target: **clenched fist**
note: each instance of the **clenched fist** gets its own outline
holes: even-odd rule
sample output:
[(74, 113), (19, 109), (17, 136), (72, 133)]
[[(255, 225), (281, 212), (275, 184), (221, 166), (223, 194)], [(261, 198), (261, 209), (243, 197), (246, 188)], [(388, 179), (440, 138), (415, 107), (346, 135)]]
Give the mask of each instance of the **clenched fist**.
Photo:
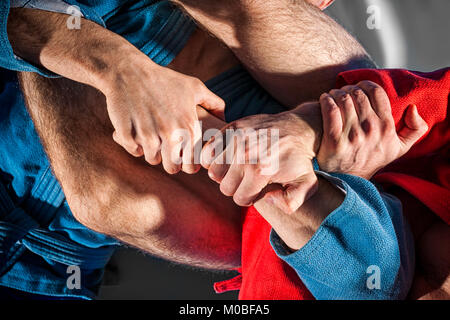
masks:
[(108, 113), (115, 130), (113, 136), (114, 140), (135, 157), (145, 156), (145, 160), (152, 165), (158, 165), (162, 162), (164, 169), (171, 174), (177, 173), (181, 170), (187, 173), (196, 173), (200, 168), (199, 160), (195, 158), (195, 145), (201, 142), (201, 129), (198, 123), (196, 107), (200, 106), (218, 117), (223, 118), (225, 104), (223, 100), (210, 91), (206, 87), (199, 79), (182, 74), (154, 63), (143, 54), (138, 53), (135, 57), (129, 58), (125, 67), (117, 66), (114, 76), (109, 78), (102, 90), (106, 97)]
[(323, 135), (321, 145), (317, 157), (318, 162), (322, 170), (329, 172), (337, 172), (350, 174), (369, 179), (379, 170), (402, 156), (425, 134), (428, 129), (426, 122), (419, 115), (416, 106), (412, 105), (405, 111), (403, 128), (397, 133), (392, 113), (390, 101), (384, 89), (377, 84), (370, 81), (363, 81), (355, 85), (346, 86), (338, 90), (331, 90), (329, 94), (323, 94), (320, 99), (323, 122)]

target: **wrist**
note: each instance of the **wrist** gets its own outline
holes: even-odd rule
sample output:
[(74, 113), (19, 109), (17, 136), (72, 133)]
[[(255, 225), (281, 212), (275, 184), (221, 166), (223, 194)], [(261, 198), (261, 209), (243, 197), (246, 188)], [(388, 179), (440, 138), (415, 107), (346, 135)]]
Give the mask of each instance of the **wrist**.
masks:
[(274, 229), (288, 248), (294, 252), (301, 249), (312, 237), (320, 227), (323, 221), (335, 210), (341, 205), (345, 197), (344, 193), (338, 188), (326, 179), (318, 175), (319, 187), (317, 192), (308, 200), (304, 204), (294, 215), (290, 220), (286, 222), (281, 230)]
[(79, 63), (80, 68), (84, 73), (84, 77), (86, 80), (86, 84), (91, 85), (105, 94), (119, 90), (117, 86), (121, 83), (126, 83), (131, 84), (132, 80), (127, 78), (136, 70), (148, 69), (148, 65), (153, 63), (150, 59), (129, 43), (126, 41), (122, 43), (109, 44), (109, 49), (102, 48), (100, 53), (96, 49), (88, 51), (87, 53)]
[[(30, 62), (43, 67), (52, 72), (72, 80), (92, 86), (103, 92), (124, 70), (134, 68), (129, 64), (136, 64), (135, 60), (144, 61), (152, 61), (142, 53), (124, 38), (91, 21), (83, 19), (83, 28), (71, 30), (66, 28), (67, 15), (63, 14), (31, 9), (18, 8), (12, 9), (8, 21), (8, 34), (15, 54)], [(36, 29), (36, 25), (41, 26)]]
[(293, 114), (300, 120), (304, 123), (304, 130), (307, 130), (302, 132), (302, 136), (309, 137), (309, 141), (308, 142), (315, 156), (317, 155), (319, 151), (323, 133), (322, 118), (319, 103), (315, 102), (311, 102), (307, 103), (304, 103), (289, 112)]
[(116, 51), (109, 57), (105, 57), (104, 64), (100, 63), (100, 65), (91, 72), (94, 84), (90, 84), (107, 96), (111, 94), (116, 94), (126, 88), (130, 88), (140, 83), (145, 82), (150, 87), (152, 82), (156, 82), (160, 76), (162, 67), (155, 63), (148, 57), (130, 44)]

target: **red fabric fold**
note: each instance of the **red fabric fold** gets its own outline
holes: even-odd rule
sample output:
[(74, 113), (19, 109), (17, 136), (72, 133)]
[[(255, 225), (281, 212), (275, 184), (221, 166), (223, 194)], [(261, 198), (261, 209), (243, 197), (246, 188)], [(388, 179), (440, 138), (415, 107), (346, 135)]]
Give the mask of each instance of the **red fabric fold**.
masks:
[[(394, 185), (406, 191), (427, 207), (445, 222), (450, 225), (450, 183), (449, 146), (450, 136), (448, 110), (450, 87), (450, 68), (428, 73), (401, 70), (377, 70), (373, 69), (355, 70), (342, 73), (338, 76), (336, 88), (340, 88), (349, 84), (355, 84), (363, 80), (370, 80), (379, 84), (386, 90), (391, 102), (393, 116), (398, 130), (401, 125), (404, 112), (409, 105), (414, 104), (418, 107), (419, 113), (428, 124), (430, 130), (413, 147), (407, 154), (385, 168), (374, 177), (375, 182), (387, 187)], [(239, 299), (286, 300), (301, 300), (314, 298), (301, 281), (293, 269), (277, 257), (269, 242), (270, 226), (253, 207), (243, 209), (242, 268), (242, 282), (239, 295)]]

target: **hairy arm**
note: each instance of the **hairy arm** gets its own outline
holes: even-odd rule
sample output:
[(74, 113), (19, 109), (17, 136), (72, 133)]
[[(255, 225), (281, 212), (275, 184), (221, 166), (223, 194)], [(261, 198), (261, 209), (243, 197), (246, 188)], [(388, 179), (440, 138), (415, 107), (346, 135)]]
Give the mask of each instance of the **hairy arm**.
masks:
[[(355, 86), (347, 86), (322, 95), (320, 103), (307, 103), (293, 110), (275, 115), (259, 115), (234, 121), (226, 127), (243, 132), (232, 140), (227, 139), (227, 146), (222, 153), (217, 153), (209, 160), (209, 152), (224, 143), (218, 134), (204, 149), (204, 166), (208, 168), (210, 176), (219, 184), (224, 195), (233, 196), (235, 202), (241, 205), (253, 204), (273, 228), (272, 245), (279, 256), (295, 269), (310, 291), (319, 299), (394, 299), (405, 298), (412, 282), (414, 257), (412, 236), (404, 220), (400, 201), (380, 191), (367, 180), (342, 173), (354, 173), (368, 178), (379, 169), (406, 153), (427, 130), (427, 126), (413, 105), (404, 115), (405, 127), (397, 133), (391, 112), (389, 100), (383, 89), (375, 83), (364, 81)], [(384, 276), (383, 287), (378, 291), (372, 291), (366, 283), (366, 270), (373, 264), (377, 265)], [(259, 136), (268, 135), (267, 130), (277, 129), (278, 137), (272, 141), (270, 146), (252, 143), (252, 139), (244, 133), (247, 127), (259, 132)], [(321, 156), (317, 158), (321, 167), (328, 166), (330, 171), (337, 171), (341, 173), (328, 175), (320, 171), (314, 171), (311, 162), (316, 153)], [(231, 164), (223, 165), (223, 159), (233, 159)], [(269, 148), (271, 152), (261, 152), (261, 148)], [(239, 150), (243, 151), (245, 157), (238, 157)], [(323, 132), (319, 148), (319, 132)], [(319, 108), (322, 112), (323, 130), (320, 115)], [(384, 250), (377, 250), (381, 242)], [(275, 170), (266, 170), (270, 164)], [(250, 159), (244, 163), (238, 159)], [(335, 266), (341, 266), (337, 274)], [(251, 150), (259, 149), (258, 155)], [(355, 95), (355, 102), (349, 95)]]
[(189, 132), (192, 140), (190, 147), (193, 156), (193, 145), (201, 138), (201, 132), (196, 124), (198, 119), (195, 106), (199, 105), (219, 117), (223, 117), (224, 109), (224, 101), (214, 94), (198, 79), (158, 65), (124, 38), (89, 20), (81, 19), (80, 29), (67, 29), (67, 14), (30, 9), (11, 9), (8, 19), (8, 36), (15, 54), (35, 65), (39, 65), (57, 74), (72, 80), (92, 86), (102, 92), (106, 98), (106, 108), (112, 124), (115, 130), (112, 135), (115, 141), (135, 157), (145, 156), (145, 160), (152, 165), (162, 164), (167, 172), (172, 174), (182, 171), (193, 174), (201, 168), (191, 158), (175, 159), (171, 156), (176, 152), (177, 145), (172, 141), (172, 132), (180, 127)]
[(257, 80), (276, 98), (285, 105), (296, 106), (308, 100), (317, 100), (322, 93), (328, 91), (334, 87), (337, 74), (345, 70), (368, 67), (373, 68), (374, 66), (363, 47), (347, 32), (333, 20), (316, 8), (305, 1), (279, 0), (256, 1), (252, 0), (233, 0), (229, 1), (209, 0), (174, 0), (207, 30), (228, 45)]
[[(218, 189), (203, 171), (194, 176), (183, 174), (170, 176), (160, 167), (150, 167), (141, 159), (131, 157), (111, 139), (112, 127), (106, 114), (105, 97), (95, 89), (66, 79), (47, 79), (32, 73), (21, 73), (21, 82), (28, 109), (50, 160), (54, 173), (60, 182), (74, 217), (83, 224), (91, 229), (114, 237), (149, 253), (175, 262), (213, 269), (224, 269), (239, 266), (240, 259), (241, 234), (239, 208), (221, 195)], [(198, 111), (205, 128), (222, 126), (223, 122), (213, 117), (199, 106)]]
[(68, 16), (64, 14), (24, 8), (11, 8), (8, 18), (8, 35), (15, 54), (33, 64), (44, 68), (56, 74), (78, 82), (87, 84), (99, 89), (106, 85), (107, 78), (111, 76), (113, 71), (121, 68), (117, 64), (127, 56), (131, 59), (141, 57), (139, 51), (123, 38), (113, 33), (93, 22), (83, 18), (79, 29), (68, 29), (66, 25)]

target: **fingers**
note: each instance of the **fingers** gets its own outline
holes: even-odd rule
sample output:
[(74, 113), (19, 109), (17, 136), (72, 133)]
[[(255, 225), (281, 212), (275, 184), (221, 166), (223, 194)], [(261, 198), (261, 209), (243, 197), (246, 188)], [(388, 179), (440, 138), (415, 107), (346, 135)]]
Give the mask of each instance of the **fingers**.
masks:
[(360, 123), (362, 123), (368, 119), (372, 117), (372, 115), (376, 115), (371, 105), (368, 97), (362, 89), (357, 86), (349, 85), (342, 88), (342, 90), (346, 91), (350, 95), (353, 100), (354, 106)]
[[(222, 131), (217, 131), (217, 133), (209, 139), (209, 140), (203, 147), (201, 154), (201, 164), (205, 169), (209, 169), (212, 164), (216, 161), (220, 164), (225, 163), (221, 160), (223, 157), (224, 145), (224, 135)], [(221, 156), (222, 158), (217, 158)]]
[(331, 95), (326, 93), (321, 95), (320, 99), (321, 111), (323, 122), (323, 130), (326, 136), (330, 138), (335, 143), (340, 139), (342, 132), (343, 126), (343, 122), (341, 113), (337, 105)]
[(318, 181), (316, 175), (312, 173), (294, 182), (288, 184), (276, 190), (270, 192), (264, 197), (267, 199), (284, 212), (288, 214), (292, 214), (298, 210), (303, 204), (306, 201), (318, 190)]
[(112, 136), (113, 140), (124, 148), (127, 152), (136, 157), (142, 156), (142, 149), (135, 141), (134, 137), (135, 133), (135, 129), (133, 121), (130, 114), (128, 110), (121, 108), (122, 105), (120, 101), (121, 100), (117, 101), (113, 99), (107, 99), (107, 108), (111, 123), (115, 131), (114, 131)]
[[(113, 135), (113, 139), (122, 146), (131, 154), (137, 157), (144, 156), (146, 161), (152, 165), (157, 165), (163, 162), (164, 169), (169, 173), (173, 174), (182, 170), (187, 173), (195, 173), (200, 169), (199, 156), (201, 151), (202, 133), (197, 114), (197, 107), (209, 115), (213, 114), (224, 119), (225, 102), (219, 97), (210, 91), (199, 79), (181, 74), (166, 68), (159, 68), (161, 85), (158, 89), (146, 87), (137, 88), (132, 94), (120, 87), (119, 90), (110, 90), (106, 93), (108, 114), (116, 131)], [(176, 139), (181, 136), (181, 141)], [(180, 135), (179, 131), (183, 131)]]
[(145, 157), (146, 162), (152, 165), (158, 165), (160, 164), (162, 160), (160, 151), (161, 149), (161, 142), (159, 138), (160, 137), (156, 137), (152, 138), (142, 139), (141, 146), (142, 144), (144, 159)]
[(165, 171), (170, 174), (174, 174), (178, 173), (181, 169), (181, 145), (173, 142), (169, 140), (162, 141), (161, 149), (162, 163)]
[(360, 133), (360, 126), (358, 118), (352, 97), (344, 90), (331, 90), (330, 95), (332, 96), (339, 107), (343, 121), (343, 131), (350, 141), (354, 141), (359, 137)]
[(402, 155), (409, 151), (409, 150), (428, 130), (428, 126), (424, 119), (419, 115), (416, 105), (411, 105), (406, 111), (404, 119), (405, 127), (397, 134), (401, 142), (401, 148), (400, 155)]
[(161, 143), (159, 137), (155, 134), (155, 130), (152, 119), (148, 116), (144, 116), (134, 122), (130, 116), (111, 111), (109, 114), (112, 124), (116, 130), (113, 133), (113, 140), (120, 145), (130, 154), (136, 157), (145, 156), (146, 161), (152, 165), (157, 165), (161, 163), (160, 147)]
[(161, 146), (161, 142), (160, 137), (156, 135), (152, 119), (145, 119), (143, 122), (142, 119), (136, 124), (136, 136), (135, 140), (142, 148), (144, 153), (140, 155), (144, 155), (146, 162), (152, 165), (157, 165), (161, 163), (161, 152), (160, 154)]
[(380, 119), (384, 120), (388, 120), (392, 119), (391, 105), (387, 94), (383, 88), (377, 84), (373, 82), (369, 81), (361, 81), (356, 85), (361, 88), (369, 98), (372, 108)]
[(346, 91), (342, 90), (337, 90), (335, 89), (330, 91), (330, 95), (332, 96), (336, 103), (339, 107), (341, 112), (343, 123), (343, 127), (345, 128), (349, 126), (353, 123), (358, 119), (355, 107), (352, 99), (350, 95)]
[[(266, 176), (254, 173), (258, 171), (251, 169), (251, 165), (246, 165), (232, 164), (220, 183), (220, 189), (223, 194), (227, 196), (232, 196), (235, 203), (240, 206), (250, 206), (258, 197), (263, 189), (270, 184), (270, 176)], [(284, 212), (290, 214), (299, 209), (303, 203), (309, 199), (317, 190), (318, 186), (318, 180), (314, 173), (312, 173), (302, 177), (297, 180), (277, 189), (271, 191), (264, 196)]]
[(141, 146), (143, 151), (140, 156), (144, 155), (146, 162), (152, 165), (158, 165), (162, 162), (165, 170), (170, 174), (174, 174), (180, 171), (190, 174), (196, 173), (200, 169), (199, 156), (202, 146), (197, 144), (201, 142), (202, 132), (198, 121), (191, 121), (192, 127), (185, 125), (186, 129), (180, 128), (174, 130), (170, 127), (156, 129), (153, 124), (153, 120), (148, 116), (143, 116), (137, 124), (137, 133), (135, 139), (136, 143)]
[(269, 183), (269, 176), (259, 175), (255, 173), (255, 171), (250, 168), (244, 174), (243, 178), (233, 197), (235, 203), (240, 206), (248, 206), (252, 205), (261, 192)]
[(214, 115), (219, 118), (223, 120), (225, 119), (225, 101), (213, 93), (202, 83), (201, 82), (202, 88), (201, 93), (198, 100), (197, 104), (200, 105)]
[(128, 131), (122, 127), (121, 127), (120, 131), (114, 131), (112, 136), (114, 141), (123, 147), (127, 152), (136, 157), (139, 157), (143, 155), (143, 150), (141, 146), (136, 143), (133, 136), (132, 135), (132, 127), (130, 127)]
[(199, 171), (201, 167), (200, 164), (200, 154), (202, 145), (202, 130), (197, 119), (194, 123), (194, 127), (187, 132), (189, 135), (184, 137), (184, 142), (182, 146), (182, 165), (181, 170), (186, 173), (193, 174)]
[(222, 180), (220, 184), (220, 190), (224, 195), (229, 196), (233, 196), (236, 192), (244, 176), (244, 165), (240, 165), (236, 163), (232, 164)]
[(219, 163), (219, 162), (214, 161), (210, 166), (208, 170), (208, 174), (210, 178), (214, 181), (218, 183), (221, 183), (222, 181), (229, 169), (230, 165), (224, 162)]

